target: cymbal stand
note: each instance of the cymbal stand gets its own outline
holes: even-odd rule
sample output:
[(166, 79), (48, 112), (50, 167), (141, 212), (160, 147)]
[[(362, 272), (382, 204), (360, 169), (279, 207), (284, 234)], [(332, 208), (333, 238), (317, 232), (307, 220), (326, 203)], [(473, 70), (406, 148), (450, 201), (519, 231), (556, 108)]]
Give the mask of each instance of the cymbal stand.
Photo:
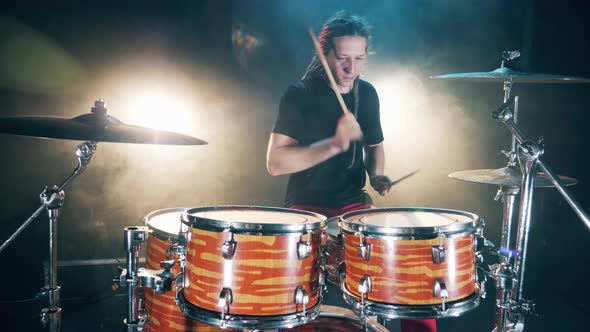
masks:
[[(495, 198), (495, 200), (502, 199), (503, 207), (503, 213), (502, 230), (500, 248), (501, 263), (507, 263), (509, 258), (502, 254), (510, 251), (510, 234), (512, 227), (512, 223), (515, 198), (519, 191), (519, 187), (504, 186), (500, 186)], [(517, 138), (512, 134), (511, 145), (511, 150), (507, 152), (503, 150), (501, 152), (509, 158), (507, 167), (516, 167), (517, 145)], [(520, 51), (504, 51), (502, 54), (502, 60), (501, 67), (508, 67), (510, 63), (520, 58)], [(504, 95), (503, 100), (504, 105), (511, 100), (511, 91), (513, 82), (511, 77), (504, 79), (503, 84)], [(513, 121), (516, 125), (518, 113), (518, 96), (514, 96)]]
[(59, 186), (46, 187), (40, 195), (41, 205), (0, 247), (1, 253), (43, 210), (47, 210), (49, 221), (49, 268), (48, 285), (42, 288), (39, 295), (48, 295), (48, 307), (41, 310), (41, 322), (52, 332), (59, 332), (61, 325), (60, 291), (60, 287), (57, 284), (57, 222), (60, 210), (63, 205), (65, 194), (64, 189), (73, 179), (86, 169), (92, 157), (96, 150), (96, 142), (85, 142), (77, 146), (76, 154), (78, 158), (78, 165), (71, 175)]
[[(499, 254), (500, 260), (500, 264), (494, 264), (490, 269), (491, 276), (496, 282), (496, 300), (495, 315), (496, 327), (493, 331), (502, 332), (506, 332), (505, 322), (508, 321), (510, 301), (515, 283), (515, 273), (511, 259), (514, 255), (514, 251), (511, 247), (511, 234), (516, 196), (519, 194), (520, 188), (516, 186), (500, 186), (494, 200), (501, 199), (503, 206), (501, 236)], [(516, 136), (513, 134), (511, 140), (511, 148), (509, 152), (501, 151), (508, 159), (508, 168), (516, 168), (517, 160), (516, 162), (518, 144)], [(502, 62), (501, 67), (509, 67), (510, 62), (514, 61), (520, 57), (520, 51), (506, 51), (502, 53)], [(513, 82), (511, 77), (504, 79), (503, 86), (504, 93), (503, 104), (507, 104), (512, 100), (510, 95)], [(512, 112), (512, 120), (516, 125), (518, 113), (518, 96), (513, 97), (514, 105)]]
[[(517, 241), (514, 264), (514, 268), (512, 271), (510, 262), (500, 264), (498, 271), (503, 273), (498, 276), (497, 283), (504, 285), (511, 294), (510, 299), (504, 298), (497, 299), (496, 306), (504, 314), (499, 317), (495, 331), (524, 331), (524, 315), (534, 312), (534, 303), (524, 299), (525, 271), (527, 255), (527, 250), (531, 221), (532, 202), (534, 190), (534, 183), (537, 166), (542, 169), (570, 206), (590, 230), (590, 218), (559, 180), (556, 174), (548, 164), (541, 158), (544, 152), (543, 147), (543, 141), (535, 142), (528, 140), (513, 120), (512, 103), (507, 101), (499, 109), (492, 113), (492, 117), (505, 125), (519, 142), (517, 155), (521, 170), (523, 174), (522, 187), (519, 210), (519, 219), (517, 235)], [(516, 284), (518, 289), (513, 289)]]
[[(520, 52), (516, 50), (517, 51), (506, 51), (502, 52), (502, 57), (501, 68), (506, 67), (510, 67), (510, 64), (517, 60), (521, 56)], [(517, 142), (516, 137), (512, 134), (511, 146), (511, 150), (508, 152), (501, 150), (509, 159), (508, 166), (513, 168), (516, 164), (516, 158)], [(503, 88), (504, 94), (503, 99), (503, 103), (507, 103), (510, 99), (513, 82), (512, 77), (508, 77), (503, 80)], [(518, 110), (518, 98), (516, 95), (515, 100), (515, 106), (513, 112), (513, 120), (515, 124), (517, 122)]]
[[(495, 200), (501, 199), (503, 206), (503, 211), (502, 230), (500, 248), (500, 263), (508, 263), (509, 257), (505, 254), (511, 251), (510, 246), (512, 223), (515, 199), (519, 192), (519, 188), (511, 186), (500, 186), (496, 195)], [(503, 150), (501, 152), (508, 157), (508, 163), (507, 167), (516, 167), (517, 146), (517, 138), (512, 134), (511, 145), (511, 150), (507, 152)], [(510, 62), (514, 61), (520, 57), (520, 51), (504, 51), (502, 54), (502, 60), (501, 67), (507, 67)], [(513, 82), (511, 77), (504, 79), (503, 86), (504, 95), (503, 100), (504, 105), (512, 99), (510, 95)], [(513, 115), (512, 120), (516, 125), (518, 113), (518, 96), (514, 96), (514, 102)]]

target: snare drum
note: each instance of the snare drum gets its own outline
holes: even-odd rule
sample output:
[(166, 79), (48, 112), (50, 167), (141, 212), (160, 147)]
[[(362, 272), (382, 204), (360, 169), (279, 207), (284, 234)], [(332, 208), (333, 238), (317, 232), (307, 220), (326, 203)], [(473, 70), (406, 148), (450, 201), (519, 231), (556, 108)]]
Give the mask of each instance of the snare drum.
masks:
[(457, 316), (476, 307), (479, 303), (481, 292), (476, 282), (475, 243), (476, 235), (481, 232), (482, 222), (475, 214), (453, 210), (425, 208), (391, 208), (354, 211), (341, 216), (340, 224), (345, 250), (346, 271), (344, 280), (341, 285), (346, 301), (358, 310), (364, 310), (370, 313), (391, 318), (437, 318), (449, 316)]
[(185, 287), (180, 296), (181, 308), (190, 318), (215, 326), (243, 329), (271, 329), (293, 326), (306, 323), (319, 315), (322, 295), (323, 275), (320, 262), (321, 255), (320, 247), (322, 231), (326, 228), (325, 216), (315, 213), (289, 209), (247, 206), (214, 206), (188, 209), (183, 215), (183, 222), (189, 226), (190, 238), (187, 247)]

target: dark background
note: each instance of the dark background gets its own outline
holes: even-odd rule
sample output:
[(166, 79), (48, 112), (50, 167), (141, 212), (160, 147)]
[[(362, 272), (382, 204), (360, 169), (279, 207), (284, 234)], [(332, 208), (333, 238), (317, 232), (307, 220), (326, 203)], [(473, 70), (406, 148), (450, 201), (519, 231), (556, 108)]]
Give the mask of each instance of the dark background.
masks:
[[(506, 128), (490, 119), (490, 113), (502, 102), (502, 84), (430, 80), (428, 76), (458, 72), (487, 71), (500, 67), (501, 51), (520, 49), (522, 71), (590, 77), (588, 30), (589, 7), (585, 1), (351, 1), (61, 1), (50, 4), (28, 0), (0, 6), (0, 116), (43, 116), (72, 117), (88, 112), (96, 98), (105, 98), (111, 115), (134, 125), (142, 122), (129, 110), (134, 101), (132, 89), (165, 88), (190, 101), (190, 127), (184, 132), (208, 141), (210, 145), (186, 147), (100, 143), (90, 167), (69, 186), (59, 222), (59, 283), (62, 288), (63, 331), (117, 330), (125, 314), (125, 297), (120, 290), (111, 290), (111, 277), (118, 273), (116, 264), (102, 264), (98, 261), (124, 258), (122, 231), (125, 226), (144, 224), (143, 217), (155, 209), (232, 204), (281, 206), (287, 177), (270, 177), (265, 170), (266, 145), (282, 92), (289, 83), (300, 77), (314, 51), (307, 32), (310, 26), (318, 33), (323, 22), (341, 8), (363, 16), (373, 25), (372, 53), (364, 77), (375, 84), (380, 96), (387, 157), (386, 173), (395, 178), (420, 167), (418, 175), (398, 185), (387, 198), (374, 197), (379, 207), (424, 206), (464, 210), (478, 214), (486, 221), (486, 237), (498, 244), (500, 235), (501, 203), (493, 200), (498, 187), (452, 180), (446, 175), (457, 170), (505, 167), (506, 159), (499, 150), (509, 150), (510, 136)], [(575, 331), (590, 308), (584, 297), (590, 260), (586, 252), (589, 231), (554, 189), (535, 190), (525, 296), (537, 302), (538, 316), (527, 318), (527, 331)], [(512, 94), (520, 97), (519, 125), (530, 138), (545, 137), (545, 159), (557, 172), (577, 179), (579, 183), (569, 189), (584, 209), (589, 210), (588, 131), (590, 84), (515, 84)], [(38, 195), (46, 185), (59, 184), (76, 167), (75, 146), (81, 142), (1, 135), (0, 241), (5, 241), (38, 206)], [(19, 330), (41, 330), (37, 315), (47, 301), (34, 297), (44, 283), (47, 260), (47, 217), (41, 214), (0, 257), (4, 270), (1, 275), (0, 314), (4, 325)], [(492, 331), (494, 286), (488, 281), (488, 296), (474, 312), (439, 322), (439, 331)], [(246, 48), (232, 41), (232, 31), (252, 35), (257, 42)]]

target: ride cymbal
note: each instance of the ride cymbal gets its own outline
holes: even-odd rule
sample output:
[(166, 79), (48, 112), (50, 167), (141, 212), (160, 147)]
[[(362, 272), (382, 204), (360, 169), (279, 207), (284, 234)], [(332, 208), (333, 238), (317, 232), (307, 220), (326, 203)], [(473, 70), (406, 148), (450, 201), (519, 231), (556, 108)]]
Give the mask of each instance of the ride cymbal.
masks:
[[(522, 173), (515, 167), (503, 167), (505, 168), (493, 169), (466, 170), (450, 173), (449, 177), (464, 181), (471, 182), (507, 186), (520, 187), (522, 182)], [(535, 175), (534, 186), (537, 187), (554, 187), (554, 186), (550, 179), (543, 173), (540, 172)], [(563, 185), (568, 186), (576, 184), (578, 181), (573, 178), (559, 175), (559, 179)]]
[(182, 145), (207, 145), (206, 141), (187, 135), (126, 124), (115, 118), (106, 114), (106, 109), (103, 102), (97, 101), (91, 112), (70, 119), (66, 118), (42, 117), (22, 117), (0, 118), (0, 133), (4, 133), (37, 137), (89, 141), (147, 144)]
[(505, 80), (510, 80), (515, 83), (590, 83), (590, 79), (581, 77), (547, 74), (532, 73), (516, 71), (508, 67), (502, 67), (489, 72), (476, 72), (456, 73), (439, 75), (429, 77), (432, 79), (439, 79), (462, 80), (480, 82), (486, 82), (495, 81), (502, 82)]

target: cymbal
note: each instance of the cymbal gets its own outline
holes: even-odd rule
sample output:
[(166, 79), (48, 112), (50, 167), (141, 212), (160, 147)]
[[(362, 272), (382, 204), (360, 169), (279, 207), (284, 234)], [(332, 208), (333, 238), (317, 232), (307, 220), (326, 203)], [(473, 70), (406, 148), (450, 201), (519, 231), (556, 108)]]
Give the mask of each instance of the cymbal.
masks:
[(462, 80), (480, 82), (484, 82), (497, 81), (502, 82), (507, 79), (513, 82), (524, 83), (590, 83), (590, 79), (581, 77), (547, 74), (532, 73), (516, 71), (508, 67), (502, 67), (489, 72), (476, 72), (456, 73), (439, 75), (429, 77), (432, 79), (441, 79)]
[(187, 135), (126, 124), (111, 116), (105, 114), (87, 113), (70, 119), (66, 118), (38, 117), (22, 117), (0, 118), (0, 133), (4, 133), (37, 137), (89, 141), (147, 144), (182, 145), (207, 145), (206, 141)]
[[(522, 182), (522, 173), (518, 168), (514, 167), (503, 167), (505, 168), (493, 169), (465, 170), (456, 172), (449, 174), (449, 177), (464, 181), (471, 182), (498, 185), (507, 186), (520, 187)], [(550, 179), (543, 172), (539, 172), (535, 175), (534, 186), (537, 187), (554, 187), (554, 186)], [(559, 175), (559, 179), (563, 185), (568, 186), (576, 184), (578, 181), (573, 178)]]

